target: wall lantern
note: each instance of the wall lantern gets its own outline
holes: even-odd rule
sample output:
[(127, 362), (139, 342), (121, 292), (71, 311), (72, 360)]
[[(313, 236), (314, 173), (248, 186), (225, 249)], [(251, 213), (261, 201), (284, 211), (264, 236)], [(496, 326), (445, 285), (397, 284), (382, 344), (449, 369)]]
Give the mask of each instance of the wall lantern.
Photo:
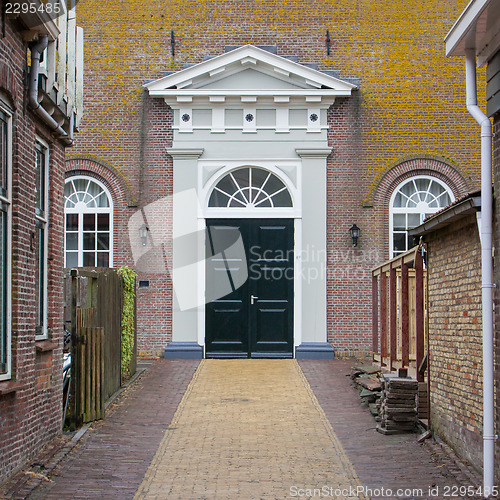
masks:
[(142, 245), (145, 246), (146, 246), (147, 242), (147, 237), (149, 229), (144, 223), (140, 226), (139, 231), (139, 233)]
[(355, 224), (353, 224), (351, 228), (349, 230), (351, 234), (353, 245), (355, 248), (357, 245), (358, 240), (360, 233), (360, 228)]

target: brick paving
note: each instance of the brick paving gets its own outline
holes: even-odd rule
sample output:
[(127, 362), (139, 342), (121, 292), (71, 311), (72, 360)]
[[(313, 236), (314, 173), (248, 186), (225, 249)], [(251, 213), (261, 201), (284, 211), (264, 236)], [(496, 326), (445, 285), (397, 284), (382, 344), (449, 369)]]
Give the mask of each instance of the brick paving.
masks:
[(39, 487), (28, 495), (20, 496), (14, 491), (9, 498), (16, 499), (24, 498), (46, 500), (131, 499), (138, 488), (167, 428), (198, 365), (199, 361), (175, 360), (158, 360), (144, 374), (111, 405), (105, 419), (94, 424), (77, 445), (50, 475), (51, 482), (43, 481)]
[[(66, 450), (58, 465), (44, 468), (38, 459), (38, 466), (49, 481), (38, 480), (39, 486), (31, 491), (15, 481), (0, 493), (0, 497), (11, 500), (30, 499), (64, 500), (79, 499), (228, 499), (277, 498), (312, 498), (297, 488), (333, 488), (362, 485), (376, 493), (401, 488), (423, 490), (400, 495), (371, 495), (373, 499), (445, 498), (443, 488), (480, 483), (480, 476), (467, 466), (456, 461), (450, 451), (428, 441), (423, 445), (416, 443), (416, 434), (384, 436), (376, 432), (374, 419), (362, 404), (348, 377), (352, 361), (328, 361), (300, 360), (300, 365), (293, 360), (204, 360), (197, 371), (198, 362), (185, 360), (161, 360), (156, 362), (111, 405), (104, 421), (96, 422), (71, 451)], [(57, 453), (62, 454), (60, 443), (52, 448)], [(34, 468), (25, 471), (32, 476)], [(447, 498), (474, 498), (456, 496)]]
[[(420, 444), (416, 442), (417, 434), (407, 434), (384, 436), (376, 431), (376, 422), (362, 402), (353, 386), (349, 376), (353, 360), (300, 360), (299, 364), (311, 387), (364, 486), (382, 494), (371, 497), (379, 499), (445, 498), (445, 487), (472, 486), (477, 489), (481, 483), (481, 478), (475, 470), (460, 462), (447, 447), (436, 444), (430, 440)], [(408, 491), (400, 496), (383, 494), (382, 490), (392, 490), (394, 494), (399, 489), (416, 491)], [(463, 498), (459, 494), (449, 498)], [(474, 495), (465, 498), (481, 498)]]

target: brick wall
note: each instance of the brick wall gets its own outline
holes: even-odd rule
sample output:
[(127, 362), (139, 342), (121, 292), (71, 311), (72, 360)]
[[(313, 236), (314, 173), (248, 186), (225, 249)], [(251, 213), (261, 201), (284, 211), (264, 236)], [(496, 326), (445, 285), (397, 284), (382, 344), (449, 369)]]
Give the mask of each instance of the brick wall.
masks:
[(479, 468), (482, 463), (482, 359), (481, 252), (476, 217), (472, 215), (425, 237), (428, 247), (429, 341), (429, 367), (431, 410), (431, 424), (434, 431), (451, 445), (462, 456)]
[[(126, 184), (137, 206), (124, 212), (128, 215), (161, 197), (171, 189), (171, 160), (165, 152), (171, 141), (170, 111), (161, 103), (151, 103), (142, 88), (143, 80), (161, 77), (164, 71), (182, 69), (183, 64), (201, 62), (204, 57), (222, 54), (226, 45), (276, 45), (278, 55), (297, 55), (300, 62), (316, 62), (320, 69), (339, 69), (342, 77), (360, 77), (362, 86), (350, 99), (338, 99), (329, 112), (330, 141), (333, 151), (328, 161), (328, 337), (338, 351), (362, 350), (370, 346), (370, 269), (388, 257), (388, 206), (391, 190), (408, 175), (431, 173), (446, 181), (458, 197), (479, 187), (479, 139), (475, 123), (466, 110), (463, 61), (445, 58), (443, 38), (465, 5), (452, 0), (434, 0), (424, 3), (405, 0), (374, 2), (320, 0), (241, 2), (214, 0), (159, 2), (148, 0), (133, 2), (85, 0), (77, 5), (78, 20), (85, 33), (85, 114), (70, 159), (91, 158), (98, 164), (105, 165)], [(171, 285), (166, 275), (142, 273), (139, 279), (150, 280), (150, 288), (139, 289), (139, 350), (145, 354), (159, 352), (171, 335)], [(125, 220), (116, 230), (117, 251), (114, 265), (132, 264)], [(348, 229), (355, 222), (362, 230), (357, 250), (350, 244)], [(324, 38), (328, 27), (332, 39), (331, 52), (328, 57)], [(175, 34), (175, 56), (171, 53), (170, 30)], [(480, 86), (481, 103), (485, 88)]]
[[(0, 35), (0, 94), (3, 100), (13, 111), (12, 225), (12, 378), (10, 382), (16, 382), (16, 390), (8, 392), (9, 382), (0, 381), (0, 482), (24, 464), (46, 443), (61, 432), (62, 420), (62, 320), (63, 177), (64, 148), (37, 119), (28, 108), (24, 88), (24, 79), (27, 72), (27, 45), (20, 32), (16, 31), (10, 21), (4, 19), (3, 31)], [(35, 342), (36, 308), (34, 277), (37, 270), (37, 258), (33, 243), (35, 228), (35, 135), (47, 142), (50, 150), (49, 185), (48, 314), (49, 342)]]

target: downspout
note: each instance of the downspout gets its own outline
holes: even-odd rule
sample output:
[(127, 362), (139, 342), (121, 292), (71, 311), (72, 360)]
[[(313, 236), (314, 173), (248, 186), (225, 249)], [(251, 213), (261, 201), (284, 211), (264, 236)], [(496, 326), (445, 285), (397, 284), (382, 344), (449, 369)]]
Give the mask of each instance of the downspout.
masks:
[(496, 438), (494, 424), (494, 379), (493, 346), (493, 285), (492, 230), (492, 127), (489, 119), (477, 105), (476, 70), (476, 58), (474, 49), (466, 49), (465, 57), (466, 67), (466, 97), (467, 109), (481, 127), (481, 204), (480, 235), (482, 259), (482, 322), (483, 344), (483, 482), (485, 497), (488, 490), (491, 494), (494, 484), (494, 446)]
[[(29, 80), (28, 95), (29, 105), (38, 116), (57, 134), (70, 146), (73, 142), (72, 137), (68, 137), (68, 135), (55, 119), (42, 107), (38, 101), (38, 82), (40, 62), (41, 55), (47, 46), (48, 44), (48, 35), (40, 35), (38, 42), (31, 46), (31, 66)], [(72, 131), (70, 128), (70, 134), (72, 135)], [(70, 122), (70, 127), (73, 125)]]

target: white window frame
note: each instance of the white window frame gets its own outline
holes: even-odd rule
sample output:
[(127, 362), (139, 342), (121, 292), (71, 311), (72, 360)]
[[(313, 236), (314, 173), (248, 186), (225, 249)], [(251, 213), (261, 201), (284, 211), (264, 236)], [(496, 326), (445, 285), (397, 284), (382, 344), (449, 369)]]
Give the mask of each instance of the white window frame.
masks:
[[(389, 244), (390, 258), (395, 258), (394, 249), (394, 214), (420, 214), (420, 223), (422, 223), (426, 215), (434, 213), (445, 207), (443, 206), (432, 208), (428, 207), (426, 211), (418, 207), (411, 208), (407, 207), (394, 207), (394, 202), (398, 193), (404, 185), (411, 181), (415, 181), (419, 179), (431, 180), (443, 187), (449, 196), (452, 204), (455, 200), (455, 197), (450, 187), (443, 180), (431, 175), (416, 175), (402, 181), (393, 192), (390, 199), (389, 208)], [(398, 254), (403, 252), (398, 251)]]
[(79, 219), (78, 226), (78, 267), (83, 267), (83, 255), (84, 251), (83, 246), (83, 215), (86, 213), (109, 213), (109, 268), (113, 268), (113, 259), (114, 247), (113, 242), (114, 238), (113, 225), (114, 224), (113, 217), (114, 210), (113, 205), (113, 200), (109, 190), (107, 188), (102, 182), (92, 176), (82, 175), (74, 175), (69, 177), (65, 180), (65, 184), (76, 179), (82, 179), (96, 183), (104, 192), (107, 196), (109, 207), (99, 208), (99, 207), (88, 209), (85, 211), (78, 208), (66, 208), (66, 198), (65, 196), (64, 217), (64, 265), (66, 268), (66, 214), (78, 214)]
[[(13, 139), (12, 134), (12, 123), (13, 113), (0, 99), (0, 110), (6, 116), (7, 126), (7, 159), (6, 157), (7, 192), (4, 194), (0, 191), (0, 201), (7, 215), (6, 242), (6, 253), (5, 260), (6, 264), (5, 277), (6, 281), (4, 291), (6, 295), (5, 300), (5, 317), (6, 359), (6, 369), (4, 373), (0, 373), (0, 381), (10, 379), (12, 375), (12, 345), (11, 328), (12, 306), (11, 298), (12, 292), (12, 143)], [(0, 324), (0, 329), (3, 328)]]
[[(200, 217), (207, 218), (298, 218), (302, 217), (301, 208), (301, 179), (298, 173), (301, 169), (301, 163), (290, 161), (283, 162), (273, 161), (227, 161), (222, 164), (217, 160), (199, 161), (200, 173), (198, 181), (198, 190), (202, 203)], [(209, 201), (213, 191), (221, 179), (228, 174), (242, 168), (260, 168), (273, 174), (283, 182), (289, 193), (292, 201), (292, 207), (209, 207)], [(207, 175), (205, 182), (201, 173), (206, 171)], [(291, 179), (290, 172), (297, 177)], [(211, 175), (207, 172), (211, 171)]]
[[(50, 149), (48, 144), (40, 137), (36, 136), (36, 159), (38, 158), (38, 147), (43, 148), (45, 153), (44, 164), (44, 177), (43, 181), (44, 191), (44, 200), (42, 212), (37, 205), (35, 215), (37, 228), (43, 229), (43, 261), (40, 268), (43, 270), (43, 278), (41, 281), (40, 289), (42, 296), (36, 298), (37, 301), (41, 300), (43, 316), (41, 322), (41, 330), (39, 333), (35, 332), (35, 340), (42, 340), (48, 338), (48, 251), (49, 229), (49, 204), (48, 200), (49, 186), (49, 177)], [(37, 264), (40, 265), (39, 253), (37, 256)], [(38, 161), (36, 160), (36, 169), (38, 167)]]

